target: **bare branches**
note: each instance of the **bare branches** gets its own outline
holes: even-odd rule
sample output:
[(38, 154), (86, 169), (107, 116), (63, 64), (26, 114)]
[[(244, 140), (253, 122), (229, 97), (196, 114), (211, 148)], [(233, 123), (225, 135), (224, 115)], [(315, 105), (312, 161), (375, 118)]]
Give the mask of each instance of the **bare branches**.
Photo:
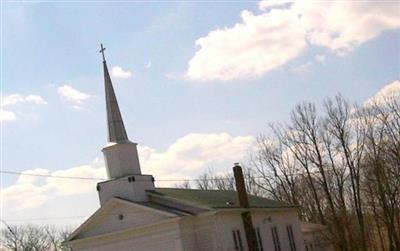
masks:
[(361, 107), (351, 105), (341, 96), (325, 100), (322, 113), (318, 113), (314, 104), (306, 102), (297, 105), (292, 112), (288, 124), (270, 124), (268, 136), (259, 136), (257, 150), (251, 157), (251, 168), (255, 176), (262, 177), (255, 180), (256, 185), (262, 189), (266, 196), (291, 203), (301, 205), (303, 218), (328, 225), (332, 240), (339, 250), (399, 250), (400, 223), (400, 101), (395, 99), (388, 100), (374, 104), (370, 103)]
[(53, 226), (38, 226), (32, 225), (10, 226), (3, 222), (8, 227), (2, 230), (1, 235), (1, 247), (6, 250), (19, 251), (62, 251), (71, 250), (66, 247), (62, 247), (62, 242), (66, 239), (70, 232), (70, 230), (66, 228), (57, 228)]

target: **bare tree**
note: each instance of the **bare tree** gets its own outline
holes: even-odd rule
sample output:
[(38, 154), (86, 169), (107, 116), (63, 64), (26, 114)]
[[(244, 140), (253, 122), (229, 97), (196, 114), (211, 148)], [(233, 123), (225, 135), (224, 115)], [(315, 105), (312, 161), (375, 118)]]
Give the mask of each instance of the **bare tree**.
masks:
[[(210, 168), (204, 173), (199, 176), (196, 180), (196, 185), (198, 189), (205, 190), (235, 190), (235, 181), (234, 176), (232, 172), (228, 172), (224, 174), (217, 174)], [(257, 177), (255, 177), (253, 170), (243, 165), (243, 170), (245, 181), (246, 188), (249, 194), (254, 195), (262, 195), (263, 193), (258, 185), (256, 181)]]
[[(400, 146), (400, 101), (397, 99), (389, 99), (382, 102), (375, 102), (368, 107), (360, 110), (358, 118), (365, 125), (366, 145), (366, 152), (364, 174), (365, 195), (376, 219), (376, 224), (383, 250), (400, 250)], [(381, 231), (383, 226), (386, 233)]]
[(235, 186), (233, 174), (232, 173), (222, 174), (216, 174), (213, 169), (209, 168), (207, 171), (200, 175), (199, 176), (196, 180), (196, 185), (199, 189), (204, 190), (234, 190)]
[(2, 230), (1, 235), (1, 242), (2, 247), (6, 250), (19, 251), (58, 251), (71, 250), (67, 247), (63, 247), (62, 242), (66, 239), (70, 232), (69, 228), (57, 228), (53, 226), (19, 225), (21, 226), (10, 226), (4, 222), (7, 228)]
[(340, 95), (325, 101), (322, 112), (318, 112), (314, 104), (307, 102), (301, 103), (295, 107), (288, 122), (283, 124), (270, 124), (268, 136), (263, 135), (258, 138), (257, 150), (252, 154), (250, 167), (256, 186), (267, 196), (302, 206), (302, 219), (327, 224), (331, 240), (338, 250), (400, 250), (399, 242), (400, 226), (400, 106), (398, 99), (385, 100), (372, 105), (352, 106)]
[[(362, 106), (350, 105), (340, 94), (325, 100), (322, 111), (318, 112), (315, 105), (309, 102), (303, 102), (294, 108), (287, 123), (273, 123), (269, 125), (268, 133), (258, 137), (256, 150), (251, 154), (249, 164), (245, 169), (246, 187), (250, 194), (268, 197), (302, 206), (301, 219), (327, 225), (330, 239), (337, 250), (360, 251), (376, 250), (389, 251), (400, 250), (400, 99), (381, 100), (375, 103), (369, 103)], [(231, 173), (217, 175), (212, 170), (208, 170), (196, 179), (196, 187), (205, 190), (215, 189), (224, 190), (234, 190), (234, 179)]]
[(190, 180), (185, 180), (179, 183), (176, 183), (175, 186), (176, 188), (189, 189), (191, 188), (191, 185)]

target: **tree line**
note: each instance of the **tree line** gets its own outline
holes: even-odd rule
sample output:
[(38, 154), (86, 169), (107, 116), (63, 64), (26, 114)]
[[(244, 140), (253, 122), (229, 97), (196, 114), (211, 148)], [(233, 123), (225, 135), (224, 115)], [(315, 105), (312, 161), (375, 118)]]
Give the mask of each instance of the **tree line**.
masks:
[(40, 226), (42, 225), (32, 225), (28, 224), (18, 225), (14, 225), (10, 226), (5, 222), (2, 223), (7, 227), (2, 229), (1, 233), (0, 250), (19, 251), (70, 251), (69, 247), (64, 247), (62, 243), (68, 236), (72, 232), (70, 227), (59, 227), (48, 225)]
[[(249, 193), (269, 197), (274, 199), (301, 206), (301, 220), (324, 224), (328, 229), (328, 237), (337, 250), (352, 251), (359, 250), (363, 251), (372, 250), (393, 251), (400, 250), (400, 103), (399, 98), (376, 99), (362, 105), (351, 105), (340, 94), (335, 97), (326, 99), (320, 111), (313, 102), (303, 102), (294, 107), (287, 122), (269, 124), (267, 133), (258, 137), (256, 150), (252, 151), (245, 173)], [(234, 180), (232, 174), (216, 175), (209, 171), (198, 177), (196, 187), (203, 189), (234, 189)]]

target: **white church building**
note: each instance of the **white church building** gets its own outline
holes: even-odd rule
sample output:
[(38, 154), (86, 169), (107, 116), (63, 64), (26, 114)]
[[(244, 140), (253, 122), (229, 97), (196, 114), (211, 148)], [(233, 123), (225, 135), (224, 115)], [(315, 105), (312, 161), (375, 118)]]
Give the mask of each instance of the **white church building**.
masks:
[(102, 46), (108, 131), (108, 144), (102, 149), (108, 174), (108, 180), (98, 183), (97, 188), (101, 207), (70, 235), (65, 244), (75, 251), (123, 251), (127, 250), (150, 251), (248, 251), (246, 236), (241, 214), (250, 211), (257, 241), (257, 251), (304, 251), (304, 241), (298, 216), (299, 207), (281, 202), (259, 197), (249, 196), (249, 208), (240, 207), (236, 191), (204, 190), (172, 188), (157, 188), (154, 184), (155, 178), (151, 175), (142, 174), (137, 151), (137, 144), (130, 141), (126, 132), (104, 56), (104, 50)]

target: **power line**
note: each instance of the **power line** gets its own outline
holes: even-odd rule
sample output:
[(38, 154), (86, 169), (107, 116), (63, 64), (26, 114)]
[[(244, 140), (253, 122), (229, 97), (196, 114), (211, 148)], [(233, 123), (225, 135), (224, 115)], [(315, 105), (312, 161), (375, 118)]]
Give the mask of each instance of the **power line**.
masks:
[(34, 221), (38, 221), (55, 220), (64, 220), (75, 219), (82, 218), (86, 218), (89, 216), (67, 216), (65, 217), (53, 217), (39, 218), (35, 218), (17, 219), (1, 219), (1, 221), (6, 222), (21, 222)]
[[(1, 170), (0, 173), (4, 174), (17, 175), (29, 176), (40, 177), (52, 178), (67, 179), (73, 179), (88, 180), (105, 181), (105, 179), (101, 178), (88, 177), (74, 176), (64, 176), (45, 174), (39, 174), (20, 172)], [(224, 177), (219, 177), (221, 178), (200, 179), (157, 179), (154, 181), (159, 182), (159, 181), (166, 182), (174, 182), (189, 181), (210, 180), (215, 180), (230, 179), (232, 178)]]
[(92, 180), (99, 180), (97, 181), (104, 180), (104, 179), (99, 178), (87, 177), (69, 176), (50, 175), (46, 174), (38, 174), (30, 173), (18, 172), (1, 170), (0, 173), (4, 174), (19, 175), (29, 176), (42, 177), (52, 178), (69, 179), (73, 179)]
[[(74, 176), (62, 176), (58, 175), (42, 174), (29, 173), (1, 170), (0, 173), (4, 174), (17, 175), (29, 176), (40, 177), (52, 178), (67, 179), (73, 179), (88, 180), (105, 181), (105, 179), (101, 178), (88, 177)], [(189, 181), (196, 181), (201, 179), (161, 179), (159, 180), (154, 180), (157, 181), (166, 181), (170, 182)]]
[[(102, 181), (106, 181), (106, 179), (102, 178), (89, 177), (75, 176), (63, 176), (59, 175), (43, 174), (28, 173), (22, 172), (9, 171), (5, 170), (0, 170), (1, 175), (2, 174), (17, 175), (29, 176), (40, 177), (50, 178), (65, 179), (86, 180)], [(232, 177), (216, 177), (214, 178), (208, 178), (186, 179), (156, 179), (155, 182), (194, 182), (198, 181), (227, 180), (231, 180), (234, 178)], [(245, 179), (267, 179), (268, 177), (263, 176), (251, 177), (245, 176)], [(303, 175), (301, 174), (296, 174), (299, 175)], [(311, 172), (314, 173), (316, 172)]]

